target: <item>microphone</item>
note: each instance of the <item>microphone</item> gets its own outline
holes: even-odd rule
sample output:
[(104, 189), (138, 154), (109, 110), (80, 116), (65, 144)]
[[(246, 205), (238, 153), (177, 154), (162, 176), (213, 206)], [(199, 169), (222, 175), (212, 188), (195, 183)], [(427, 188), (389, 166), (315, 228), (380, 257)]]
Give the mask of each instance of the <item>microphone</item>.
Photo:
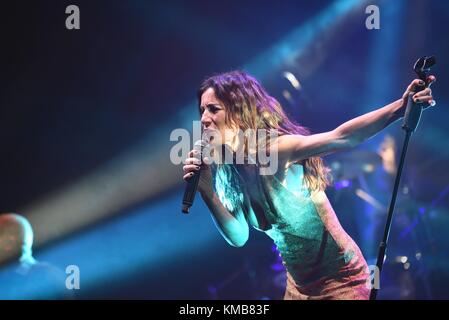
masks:
[[(416, 129), (419, 123), (423, 109), (422, 105), (414, 102), (413, 100), (413, 96), (415, 92), (413, 92), (409, 94), (407, 101), (407, 105), (406, 110), (404, 116), (403, 124), (402, 128), (408, 132), (409, 132), (413, 133)], [(425, 89), (425, 87), (423, 86), (417, 86), (416, 88), (416, 92), (420, 91)]]
[[(190, 208), (193, 204), (199, 181), (201, 170), (195, 171), (192, 177), (187, 181), (182, 203), (182, 211), (184, 214), (188, 214)], [(192, 156), (198, 159), (201, 159), (203, 151), (207, 144), (204, 140), (198, 140), (194, 145), (193, 149), (199, 152), (195, 155)]]
[[(410, 93), (408, 97), (406, 109), (402, 128), (407, 132), (413, 133), (416, 129), (420, 120), (422, 112), (425, 107), (421, 104), (415, 103), (412, 97), (415, 93), (425, 89), (427, 86), (427, 84), (423, 86), (418, 86), (415, 88), (415, 92)], [(420, 79), (426, 83), (427, 83), (427, 78), (428, 72), (432, 66), (436, 65), (436, 58), (433, 56), (426, 56), (417, 60), (414, 66), (414, 70)]]

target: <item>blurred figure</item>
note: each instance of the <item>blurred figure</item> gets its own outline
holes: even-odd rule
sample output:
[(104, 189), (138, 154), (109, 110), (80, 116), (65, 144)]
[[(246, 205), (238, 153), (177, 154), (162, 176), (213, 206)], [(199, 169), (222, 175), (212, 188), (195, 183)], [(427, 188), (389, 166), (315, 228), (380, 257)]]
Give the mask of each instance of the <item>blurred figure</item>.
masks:
[(394, 138), (390, 135), (386, 134), (383, 140), (375, 152), (380, 158), (381, 162), (370, 170), (359, 175), (356, 193), (361, 199), (362, 210), (363, 214), (357, 218), (361, 248), (369, 264), (375, 265), (379, 246), (385, 225), (385, 221), (392, 192), (397, 168), (396, 159), (396, 143)]
[(20, 215), (13, 213), (0, 214), (0, 299), (69, 299), (73, 298), (72, 292), (65, 287), (65, 274), (60, 270), (50, 264), (37, 261), (32, 255), (33, 235), (32, 227), (26, 218)]
[(377, 151), (378, 155), (382, 158), (382, 162), (384, 171), (390, 175), (395, 176), (397, 167), (396, 160), (396, 144), (395, 140), (392, 136), (387, 134), (379, 147)]
[(19, 261), (21, 266), (25, 268), (29, 268), (38, 262), (32, 257), (33, 234), (33, 230), (27, 219), (17, 214), (12, 213), (0, 214), (0, 265), (2, 265), (12, 261)]

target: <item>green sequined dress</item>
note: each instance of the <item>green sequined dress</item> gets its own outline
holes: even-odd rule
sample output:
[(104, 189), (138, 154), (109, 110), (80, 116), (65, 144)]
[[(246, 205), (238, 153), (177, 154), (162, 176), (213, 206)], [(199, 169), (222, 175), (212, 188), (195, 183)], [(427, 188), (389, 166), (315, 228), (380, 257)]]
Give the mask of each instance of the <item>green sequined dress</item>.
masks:
[(369, 276), (367, 264), (359, 248), (343, 229), (324, 191), (309, 191), (304, 182), (304, 172), (302, 164), (293, 164), (281, 175), (260, 175), (259, 167), (255, 165), (226, 165), (214, 169), (215, 190), (220, 200), (231, 213), (242, 208), (250, 222), (255, 228), (266, 233), (274, 242), (280, 253), (287, 272), (287, 281), (284, 299), (369, 299), (369, 287), (366, 282)]

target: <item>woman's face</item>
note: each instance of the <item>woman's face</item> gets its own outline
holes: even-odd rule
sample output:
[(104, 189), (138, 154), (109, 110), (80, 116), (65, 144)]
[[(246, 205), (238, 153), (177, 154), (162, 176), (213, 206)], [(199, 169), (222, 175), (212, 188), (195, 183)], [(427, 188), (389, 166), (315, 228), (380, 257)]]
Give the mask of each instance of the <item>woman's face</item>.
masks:
[[(225, 121), (226, 111), (224, 106), (222, 102), (220, 102), (216, 96), (213, 88), (209, 88), (201, 95), (201, 102), (200, 106), (201, 112), (201, 123), (203, 128), (203, 132), (209, 135), (213, 135), (221, 137), (221, 144), (228, 143), (232, 141), (233, 137), (233, 130), (226, 125)], [(209, 142), (212, 146), (220, 144), (217, 139), (212, 138)]]

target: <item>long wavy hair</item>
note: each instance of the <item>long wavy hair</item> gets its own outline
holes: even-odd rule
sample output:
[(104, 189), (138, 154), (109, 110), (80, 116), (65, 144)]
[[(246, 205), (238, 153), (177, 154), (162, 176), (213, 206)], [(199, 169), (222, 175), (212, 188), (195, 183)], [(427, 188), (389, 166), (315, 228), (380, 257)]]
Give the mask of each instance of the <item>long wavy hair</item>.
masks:
[[(270, 96), (258, 81), (250, 75), (242, 71), (237, 70), (230, 72), (214, 75), (204, 80), (200, 86), (197, 94), (198, 100), (200, 106), (202, 94), (209, 88), (213, 88), (216, 96), (224, 105), (226, 113), (225, 122), (227, 126), (235, 126), (244, 131), (248, 129), (259, 130), (257, 129), (275, 130), (278, 135), (292, 134), (309, 135), (310, 131), (306, 128), (296, 123), (287, 116), (281, 105), (274, 97)], [(304, 166), (304, 177), (308, 187), (313, 190), (325, 190), (330, 183), (330, 171), (324, 164), (321, 157), (312, 157), (297, 162)]]

